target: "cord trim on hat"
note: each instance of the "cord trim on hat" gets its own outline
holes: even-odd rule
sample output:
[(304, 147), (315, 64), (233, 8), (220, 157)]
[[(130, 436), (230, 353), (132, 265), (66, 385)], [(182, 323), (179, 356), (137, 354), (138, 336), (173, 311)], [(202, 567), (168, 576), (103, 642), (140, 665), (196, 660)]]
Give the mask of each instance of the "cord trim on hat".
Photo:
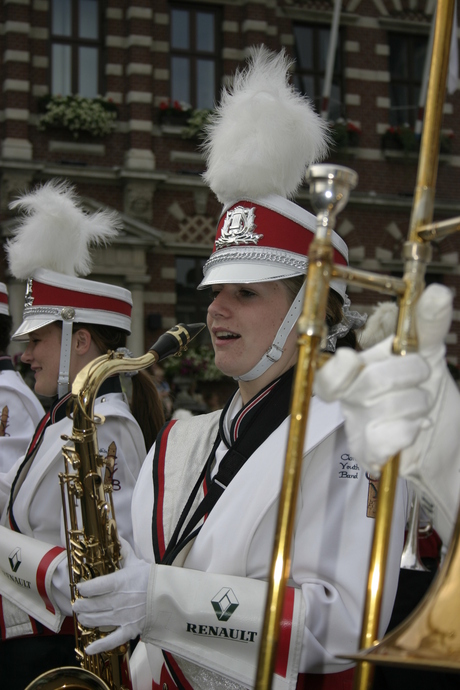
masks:
[(224, 249), (216, 251), (207, 261), (203, 268), (203, 272), (205, 276), (208, 270), (211, 268), (228, 262), (250, 260), (250, 261), (265, 262), (268, 264), (275, 262), (295, 269), (305, 273), (307, 264), (307, 260), (305, 256), (284, 250), (264, 247), (240, 247), (237, 249)]

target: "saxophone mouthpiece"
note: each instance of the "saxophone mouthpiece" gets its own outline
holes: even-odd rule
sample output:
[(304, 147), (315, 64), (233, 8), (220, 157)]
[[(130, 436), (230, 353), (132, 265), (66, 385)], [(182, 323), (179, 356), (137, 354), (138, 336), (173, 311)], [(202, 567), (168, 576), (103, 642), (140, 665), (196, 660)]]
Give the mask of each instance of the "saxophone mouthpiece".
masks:
[(205, 323), (187, 324), (180, 323), (170, 329), (159, 338), (149, 351), (155, 352), (158, 357), (157, 361), (161, 361), (167, 357), (180, 354), (187, 349), (189, 342), (199, 334), (205, 327)]

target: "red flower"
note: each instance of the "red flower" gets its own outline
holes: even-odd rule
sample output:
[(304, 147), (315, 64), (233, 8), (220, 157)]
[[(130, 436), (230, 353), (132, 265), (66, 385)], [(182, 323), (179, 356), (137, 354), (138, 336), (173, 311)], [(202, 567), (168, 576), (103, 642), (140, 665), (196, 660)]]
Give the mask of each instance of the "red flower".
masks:
[(347, 130), (351, 132), (361, 133), (361, 129), (350, 121), (348, 121), (347, 124)]

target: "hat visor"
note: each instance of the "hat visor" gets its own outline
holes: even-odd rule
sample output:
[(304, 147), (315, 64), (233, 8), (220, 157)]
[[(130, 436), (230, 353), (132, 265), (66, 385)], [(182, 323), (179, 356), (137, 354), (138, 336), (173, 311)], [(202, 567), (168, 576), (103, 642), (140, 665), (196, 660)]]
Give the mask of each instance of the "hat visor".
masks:
[(197, 289), (203, 289), (218, 284), (239, 283), (254, 283), (280, 280), (304, 274), (301, 270), (281, 265), (274, 262), (267, 265), (259, 264), (258, 266), (255, 262), (240, 260), (236, 263), (230, 262), (217, 266), (210, 267)]
[(30, 317), (26, 318), (12, 336), (11, 339), (14, 341), (28, 341), (28, 335), (36, 330), (56, 321), (56, 318), (47, 318), (43, 316), (38, 316), (34, 317)]
[[(213, 285), (234, 283), (239, 284), (246, 284), (279, 280), (294, 277), (300, 275), (304, 275), (304, 272), (291, 267), (281, 266), (275, 263), (270, 265), (256, 265), (250, 261), (246, 262), (242, 261), (238, 261), (238, 263), (229, 263), (211, 267), (207, 270), (206, 275), (197, 288), (199, 290), (207, 288)], [(346, 292), (346, 283), (339, 280), (332, 280), (329, 287), (339, 294), (344, 299)]]

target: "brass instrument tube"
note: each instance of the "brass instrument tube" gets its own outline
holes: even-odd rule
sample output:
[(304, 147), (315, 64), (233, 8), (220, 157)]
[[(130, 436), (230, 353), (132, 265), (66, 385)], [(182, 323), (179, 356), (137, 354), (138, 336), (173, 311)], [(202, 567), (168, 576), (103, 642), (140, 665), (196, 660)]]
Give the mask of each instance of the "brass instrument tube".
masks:
[(449, 235), (460, 231), (460, 217), (457, 217), (421, 226), (418, 233), (419, 238), (424, 241), (436, 240), (440, 240)]
[[(415, 326), (415, 308), (417, 300), (423, 290), (426, 265), (430, 258), (430, 244), (422, 244), (419, 229), (432, 221), (439, 152), (439, 138), (444, 98), (439, 96), (444, 94), (447, 75), (450, 40), (454, 10), (454, 0), (438, 0), (437, 11), (426, 107), (415, 193), (408, 237), (404, 250), (406, 290), (400, 304), (397, 331), (393, 347), (393, 353), (403, 355), (417, 349), (417, 342)], [(361, 648), (369, 647), (377, 641), (387, 556), (389, 544), (391, 521), (399, 463), (399, 455), (390, 459), (383, 469), (381, 476), (374, 538), (370, 561), (369, 578), (360, 643)], [(373, 666), (368, 662), (360, 662), (356, 669), (353, 690), (369, 690), (372, 684)]]
[[(373, 542), (371, 552), (365, 603), (363, 615), (363, 624), (360, 641), (360, 648), (366, 648), (372, 646), (377, 639), (383, 593), (384, 579), (388, 553), (395, 493), (399, 467), (399, 454), (388, 462), (381, 475), (379, 485)], [(371, 688), (374, 673), (374, 667), (371, 663), (364, 661), (358, 663), (354, 675), (354, 688)]]
[[(310, 249), (309, 276), (302, 315), (299, 320), (298, 355), (291, 406), (291, 418), (278, 515), (277, 529), (275, 538), (261, 646), (256, 679), (256, 689), (270, 690), (273, 673), (285, 590), (290, 570), (290, 550), (293, 532), (296, 502), (303, 456), (304, 442), (315, 369), (324, 326), (330, 274), (332, 263), (332, 246), (324, 246), (315, 238)], [(312, 250), (316, 255), (316, 260), (311, 260)]]
[(402, 297), (406, 289), (406, 285), (403, 279), (370, 272), (358, 269), (351, 268), (347, 266), (333, 265), (331, 273), (331, 278), (341, 279), (350, 284), (376, 291), (380, 293), (385, 293)]
[(317, 207), (321, 209), (317, 217), (316, 233), (309, 250), (308, 277), (302, 313), (298, 322), (298, 355), (290, 410), (291, 416), (278, 513), (261, 644), (256, 679), (256, 690), (269, 690), (273, 675), (285, 590), (290, 570), (290, 553), (294, 526), (297, 495), (302, 465), (305, 436), (315, 370), (318, 362), (320, 346), (325, 329), (326, 309), (333, 259), (331, 235), (336, 213), (346, 204), (349, 190), (357, 184), (357, 175), (349, 169), (338, 167), (317, 166), (318, 182), (315, 198)]

